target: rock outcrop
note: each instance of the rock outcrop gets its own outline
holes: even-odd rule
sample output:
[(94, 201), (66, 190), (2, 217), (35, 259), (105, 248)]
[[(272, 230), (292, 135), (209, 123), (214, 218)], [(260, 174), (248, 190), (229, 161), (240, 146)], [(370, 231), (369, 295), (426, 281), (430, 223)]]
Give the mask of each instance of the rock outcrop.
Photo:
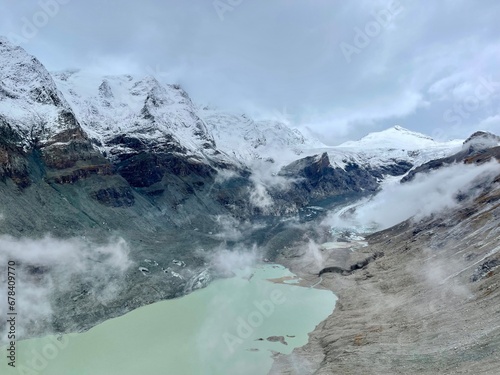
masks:
[(377, 191), (381, 180), (387, 176), (396, 176), (403, 175), (412, 168), (412, 164), (404, 160), (391, 160), (387, 164), (377, 167), (370, 165), (358, 164), (352, 161), (346, 163), (342, 168), (331, 164), (328, 154), (325, 153), (300, 159), (286, 166), (280, 171), (279, 175), (291, 179), (293, 183), (289, 191), (285, 194), (286, 200), (295, 202), (300, 206), (311, 204), (315, 204), (320, 201), (335, 197), (348, 195), (369, 194)]
[(409, 172), (401, 181), (403, 183), (413, 180), (418, 173), (425, 173), (442, 168), (453, 163), (480, 164), (488, 161), (494, 158), (500, 161), (500, 137), (497, 136), (491, 133), (483, 132), (476, 132), (465, 141), (461, 150), (457, 153), (447, 157), (429, 161), (417, 167)]

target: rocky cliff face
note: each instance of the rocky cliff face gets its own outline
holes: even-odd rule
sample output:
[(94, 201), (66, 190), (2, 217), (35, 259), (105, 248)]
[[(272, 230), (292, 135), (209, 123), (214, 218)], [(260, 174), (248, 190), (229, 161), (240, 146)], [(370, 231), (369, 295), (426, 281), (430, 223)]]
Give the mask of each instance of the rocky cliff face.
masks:
[(10, 45), (6, 40), (0, 38), (0, 56), (2, 67), (0, 74), (0, 104), (1, 148), (0, 169), (3, 179), (10, 178), (20, 188), (25, 188), (32, 183), (31, 169), (36, 168), (30, 161), (43, 163), (45, 167), (54, 169), (61, 178), (70, 178), (71, 174), (84, 174), (102, 172), (107, 161), (93, 148), (77, 120), (71, 108), (57, 88), (50, 75), (36, 58), (29, 56), (21, 48)]
[[(320, 155), (308, 157), (296, 161), (285, 167), (281, 170), (280, 175), (296, 180), (293, 183), (293, 189), (290, 189), (288, 199), (306, 204), (317, 202), (336, 196), (352, 194), (367, 194), (376, 192), (378, 190), (380, 181), (387, 176), (398, 176), (403, 175), (414, 166), (409, 162), (404, 160), (394, 160), (384, 165), (377, 166), (358, 164), (354, 162), (348, 161), (343, 168), (331, 164), (328, 154), (326, 152)], [(307, 194), (303, 194), (304, 190)]]

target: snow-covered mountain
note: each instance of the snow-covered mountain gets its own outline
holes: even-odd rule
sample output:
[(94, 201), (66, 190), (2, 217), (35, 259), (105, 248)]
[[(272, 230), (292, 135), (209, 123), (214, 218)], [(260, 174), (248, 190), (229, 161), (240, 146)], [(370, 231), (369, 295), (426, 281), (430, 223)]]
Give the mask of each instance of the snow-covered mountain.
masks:
[(438, 143), (428, 136), (423, 134), (406, 129), (398, 125), (383, 131), (370, 133), (359, 140), (346, 142), (338, 146), (341, 148), (354, 148), (377, 149), (400, 149), (413, 150), (433, 147)]
[[(328, 183), (314, 196), (321, 197), (351, 191), (373, 191), (386, 176), (398, 176), (430, 160), (453, 155), (463, 141), (437, 142), (427, 136), (398, 126), (334, 147), (328, 147), (316, 140), (305, 136), (285, 123), (273, 120), (254, 120), (247, 115), (230, 113), (210, 108), (202, 108), (193, 103), (186, 92), (177, 85), (164, 84), (152, 77), (136, 77), (131, 75), (101, 76), (77, 70), (70, 70), (50, 74), (39, 61), (20, 48), (1, 38), (0, 55), (2, 66), (0, 77), (0, 121), (15, 133), (14, 139), (25, 147), (41, 147), (46, 162), (59, 168), (66, 168), (65, 172), (58, 172), (59, 179), (71, 181), (89, 173), (105, 173), (109, 170), (117, 171), (132, 187), (152, 187), (165, 182), (166, 176), (192, 174), (199, 187), (223, 169), (249, 170), (254, 174), (250, 181), (245, 182), (267, 197), (274, 186), (282, 186), (282, 177), (294, 179), (294, 174), (312, 177), (319, 182), (324, 179), (321, 173), (326, 172)], [(312, 194), (313, 184), (298, 188), (296, 197), (303, 195), (303, 188)], [(19, 170), (25, 180), (29, 174), (24, 166)], [(69, 144), (76, 139), (80, 140), (77, 146)]]
[(433, 159), (453, 154), (463, 141), (437, 142), (427, 136), (396, 126), (381, 132), (372, 133), (357, 141), (351, 141), (335, 147), (328, 147), (279, 121), (256, 121), (244, 114), (233, 114), (218, 110), (197, 107), (182, 88), (176, 85), (162, 84), (153, 77), (135, 77), (130, 75), (110, 76), (98, 76), (78, 71), (66, 71), (49, 74), (42, 64), (19, 47), (14, 46), (4, 39), (0, 39), (0, 56), (2, 67), (0, 74), (0, 118), (20, 134), (23, 142), (44, 142), (58, 133), (68, 129), (82, 129), (94, 146), (110, 159), (133, 155), (145, 151), (170, 152), (195, 156), (200, 160), (221, 160), (227, 163), (250, 165), (255, 160), (275, 160), (277, 168), (292, 162), (300, 157), (320, 155), (327, 151), (331, 163), (336, 167), (344, 168), (348, 163), (376, 167), (398, 160), (418, 165)]
[(153, 77), (140, 78), (129, 75), (99, 77), (75, 71), (65, 71), (52, 74), (58, 86), (73, 108), (81, 125), (97, 146), (111, 156), (134, 153), (145, 150), (158, 150), (200, 154), (207, 153), (211, 155), (215, 153), (214, 139), (197, 113), (194, 105), (185, 91), (174, 85), (162, 85)]
[(13, 45), (3, 37), (0, 41), (0, 120), (15, 132), (23, 146), (28, 147), (35, 142), (46, 142), (57, 134), (69, 129), (76, 130), (87, 136), (95, 148), (111, 159), (148, 151), (172, 152), (197, 156), (201, 160), (208, 158), (228, 162), (248, 164), (255, 159), (266, 159), (272, 157), (276, 152), (297, 155), (301, 153), (300, 149), (321, 146), (319, 142), (309, 140), (300, 133), (277, 121), (254, 121), (245, 115), (236, 115), (220, 111), (197, 108), (183, 89), (176, 85), (162, 84), (153, 77), (137, 77), (126, 75), (102, 77), (73, 70), (58, 72), (50, 74), (40, 62), (21, 48)]
[(388, 129), (378, 132), (371, 133), (357, 141), (349, 141), (337, 146), (318, 149), (308, 150), (307, 154), (319, 154), (325, 152), (327, 153), (332, 164), (340, 168), (344, 169), (347, 164), (352, 163), (374, 167), (378, 167), (389, 164), (395, 161), (404, 161), (416, 166), (420, 165), (430, 160), (445, 157), (453, 154), (459, 151), (463, 144), (463, 140), (454, 140), (446, 142), (439, 142), (426, 135), (406, 129), (400, 126), (395, 126)]
[(286, 153), (293, 158), (303, 154), (306, 149), (326, 147), (324, 144), (312, 138), (305, 137), (301, 132), (296, 129), (292, 129), (282, 122), (274, 120), (267, 120), (256, 121), (244, 114), (234, 114), (208, 108), (203, 108), (200, 113), (201, 117), (206, 121), (207, 126), (212, 133), (216, 142), (218, 149), (234, 157), (248, 162), (254, 159), (276, 158), (280, 154)]
[(60, 92), (51, 76), (41, 63), (34, 57), (28, 54), (21, 48), (13, 45), (4, 38), (0, 38), (0, 123), (9, 124), (9, 128), (16, 133), (14, 138), (19, 137), (16, 143), (20, 146), (27, 147), (31, 144), (39, 142), (44, 143), (57, 134), (66, 130), (78, 128), (71, 107)]
[(181, 150), (195, 154), (210, 154), (213, 158), (216, 150), (219, 157), (248, 164), (255, 159), (270, 159), (277, 153), (285, 153), (296, 156), (301, 154), (305, 148), (324, 147), (320, 142), (307, 138), (298, 131), (279, 121), (255, 121), (245, 114), (235, 114), (213, 109), (196, 107), (185, 91), (176, 85), (162, 84), (152, 77), (139, 78), (129, 75), (97, 77), (79, 71), (64, 71), (53, 74), (56, 84), (70, 103), (85, 130), (102, 150), (112, 155), (137, 151), (137, 143), (142, 144), (145, 148)]

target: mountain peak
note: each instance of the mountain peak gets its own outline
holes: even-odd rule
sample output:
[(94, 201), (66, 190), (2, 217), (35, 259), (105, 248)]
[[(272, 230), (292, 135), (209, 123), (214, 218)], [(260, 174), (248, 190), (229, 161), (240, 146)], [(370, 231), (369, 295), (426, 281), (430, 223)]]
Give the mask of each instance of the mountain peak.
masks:
[(0, 46), (4, 46), (2, 47), (7, 48), (14, 50), (19, 50), (25, 53), (23, 48), (18, 45), (11, 42), (7, 37), (0, 35)]
[(464, 141), (463, 145), (463, 149), (477, 150), (482, 149), (499, 146), (500, 144), (500, 137), (492, 133), (483, 131), (477, 131), (471, 135), (468, 139)]
[(397, 125), (390, 128), (377, 132), (370, 133), (357, 141), (349, 141), (342, 144), (338, 147), (381, 149), (395, 149), (416, 150), (437, 145), (438, 143), (428, 136), (424, 134), (412, 131), (401, 126)]
[(380, 133), (392, 132), (396, 132), (409, 136), (426, 139), (434, 141), (432, 137), (429, 136), (422, 133), (413, 131), (409, 129), (403, 127), (399, 125), (396, 125), (392, 127), (382, 131)]
[(0, 92), (0, 114), (7, 123), (22, 134), (37, 134), (39, 139), (47, 139), (59, 131), (72, 127), (78, 127), (76, 121), (64, 122), (62, 118), (73, 112), (66, 101), (59, 91), (50, 74), (38, 59), (29, 54), (22, 48), (11, 43), (5, 38), (0, 38), (0, 45)]
[(38, 59), (34, 57), (21, 48), (12, 44), (3, 37), (0, 44), (0, 66), (2, 66), (0, 73), (0, 84), (5, 91), (22, 96), (26, 95), (34, 102), (44, 104), (58, 104), (54, 102), (62, 102), (58, 94), (56, 86), (49, 73)]

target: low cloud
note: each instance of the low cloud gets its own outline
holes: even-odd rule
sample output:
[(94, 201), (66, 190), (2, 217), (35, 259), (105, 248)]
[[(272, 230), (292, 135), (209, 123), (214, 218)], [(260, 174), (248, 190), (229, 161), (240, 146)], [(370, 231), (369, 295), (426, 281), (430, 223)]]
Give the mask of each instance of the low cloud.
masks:
[[(95, 298), (103, 304), (111, 301), (121, 286), (124, 273), (131, 264), (128, 256), (129, 250), (127, 243), (121, 238), (110, 239), (106, 244), (95, 244), (80, 238), (64, 239), (58, 239), (48, 236), (40, 239), (16, 238), (4, 234), (0, 239), (0, 263), (5, 270), (9, 261), (15, 262), (16, 294), (16, 306), (18, 314), (18, 321), (23, 323), (18, 325), (17, 329), (18, 337), (23, 337), (26, 333), (26, 325), (30, 325), (50, 321), (53, 312), (52, 301), (55, 295), (69, 291), (75, 286), (75, 281), (89, 286), (88, 292), (94, 294)], [(7, 279), (7, 273), (3, 272), (0, 279), (2, 290), (6, 291)], [(0, 306), (0, 314), (5, 317), (7, 313), (7, 305), (3, 303)], [(2, 336), (0, 342), (6, 338)]]
[(282, 167), (293, 160), (297, 159), (297, 154), (294, 159), (291, 151), (282, 151), (287, 156), (275, 154), (272, 158), (273, 162), (258, 160), (253, 161), (250, 165), (252, 172), (250, 179), (254, 187), (249, 192), (249, 198), (252, 205), (261, 209), (265, 212), (273, 206), (274, 202), (272, 198), (272, 190), (287, 190), (292, 184), (294, 180), (283, 177), (278, 174)]
[(305, 264), (312, 265), (315, 269), (320, 270), (324, 268), (324, 264), (325, 260), (319, 245), (314, 241), (310, 239), (306, 245), (304, 245), (304, 250), (305, 252), (303, 256), (303, 261)]
[(254, 185), (253, 189), (251, 189), (249, 198), (252, 205), (261, 209), (265, 211), (273, 205), (273, 201), (265, 185), (258, 181), (253, 181)]
[(214, 221), (217, 225), (218, 229), (214, 236), (219, 239), (225, 241), (235, 241), (243, 240), (251, 236), (252, 232), (264, 228), (266, 224), (260, 223), (262, 224), (252, 223), (249, 221), (241, 221), (232, 216), (228, 215), (218, 215), (214, 217)]
[(481, 184), (490, 182), (500, 174), (500, 164), (494, 161), (478, 166), (474, 165), (456, 164), (425, 174), (418, 174), (412, 182), (401, 184), (397, 181), (387, 185), (376, 195), (372, 199), (361, 201), (358, 205), (354, 205), (351, 210), (345, 210), (339, 217), (338, 213), (330, 215), (326, 222), (329, 226), (344, 227), (360, 227), (371, 230), (375, 229), (380, 230), (388, 228), (410, 218), (419, 220), (437, 213), (460, 206), (456, 196), (463, 195), (469, 197), (477, 191), (475, 187)]
[(245, 275), (249, 275), (253, 268), (260, 258), (258, 250), (256, 246), (253, 246), (251, 250), (246, 248), (230, 250), (226, 249), (222, 249), (210, 255), (209, 263), (215, 268), (215, 270), (223, 275), (233, 275), (236, 271), (240, 271)]

